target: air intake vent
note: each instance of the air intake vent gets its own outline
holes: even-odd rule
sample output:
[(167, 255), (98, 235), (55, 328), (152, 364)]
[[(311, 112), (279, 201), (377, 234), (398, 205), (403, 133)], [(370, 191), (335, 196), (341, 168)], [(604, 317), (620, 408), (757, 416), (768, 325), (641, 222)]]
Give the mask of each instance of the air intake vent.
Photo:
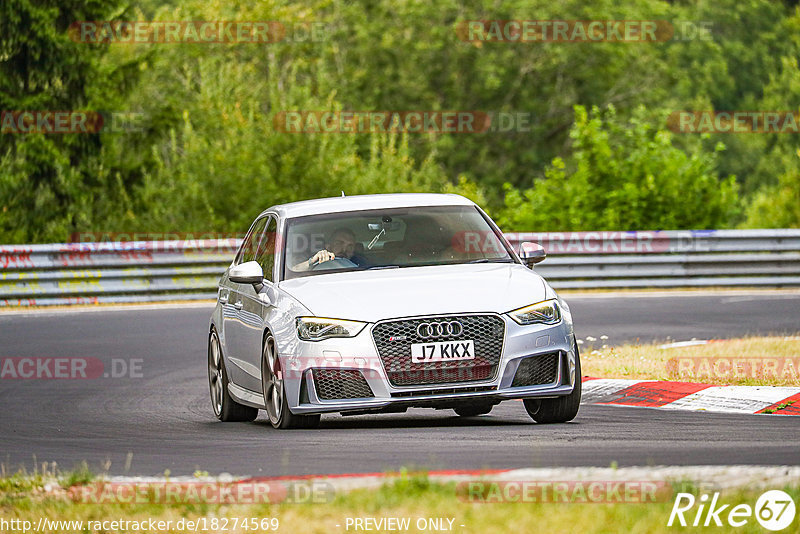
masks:
[(555, 352), (548, 354), (526, 358), (522, 360), (517, 370), (511, 385), (513, 387), (551, 384), (556, 381), (560, 353)]
[(348, 399), (361, 398), (368, 398), (375, 397), (362, 373), (358, 370), (326, 369), (313, 369), (312, 374), (318, 398), (322, 400)]

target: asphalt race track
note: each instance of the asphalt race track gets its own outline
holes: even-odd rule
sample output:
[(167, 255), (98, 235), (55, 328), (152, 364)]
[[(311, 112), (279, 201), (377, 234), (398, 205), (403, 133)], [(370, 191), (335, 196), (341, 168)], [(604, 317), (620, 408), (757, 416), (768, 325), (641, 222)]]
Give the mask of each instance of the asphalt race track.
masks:
[[(320, 430), (275, 432), (262, 415), (255, 423), (221, 424), (213, 416), (206, 388), (206, 330), (210, 307), (180, 308), (0, 314), (0, 357), (97, 357), (109, 371), (113, 360), (141, 360), (141, 377), (82, 380), (0, 380), (0, 460), (9, 469), (48, 461), (66, 470), (85, 459), (94, 470), (108, 469), (113, 474), (159, 475), (168, 469), (174, 475), (190, 474), (196, 470), (237, 475), (295, 475), (319, 473), (375, 472), (407, 466), (434, 469), (466, 469), (556, 466), (660, 465), (737, 464), (799, 464), (800, 418), (715, 414), (585, 405), (574, 422), (562, 425), (534, 425), (519, 402), (502, 403), (488, 416), (462, 420), (449, 411), (414, 409), (405, 414), (347, 417), (323, 416)], [(767, 293), (661, 296), (593, 296), (569, 298), (579, 337), (609, 335), (609, 342), (736, 337), (748, 334), (797, 333), (800, 328), (800, 293)]]

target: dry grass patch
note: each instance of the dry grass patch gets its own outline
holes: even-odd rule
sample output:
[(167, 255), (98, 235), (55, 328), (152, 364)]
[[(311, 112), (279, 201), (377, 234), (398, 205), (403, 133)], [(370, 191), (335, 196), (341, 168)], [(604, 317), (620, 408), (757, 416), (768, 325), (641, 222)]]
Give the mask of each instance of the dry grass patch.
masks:
[(605, 341), (588, 338), (581, 341), (581, 362), (583, 375), (604, 378), (623, 378), (647, 380), (673, 380), (728, 385), (800, 386), (800, 336), (768, 336), (716, 341), (688, 346), (671, 346), (660, 343), (648, 344), (629, 344), (618, 346), (608, 346)]

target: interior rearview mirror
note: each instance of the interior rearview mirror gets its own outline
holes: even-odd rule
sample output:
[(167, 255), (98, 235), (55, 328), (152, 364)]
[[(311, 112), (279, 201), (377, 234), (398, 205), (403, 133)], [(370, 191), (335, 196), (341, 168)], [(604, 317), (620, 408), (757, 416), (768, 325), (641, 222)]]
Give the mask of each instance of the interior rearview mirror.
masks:
[(391, 232), (399, 230), (401, 228), (401, 224), (396, 221), (389, 221), (391, 222), (373, 223), (368, 223), (368, 229), (371, 231), (378, 231), (383, 230), (386, 232)]
[(229, 273), (229, 278), (233, 283), (252, 284), (257, 294), (263, 287), (263, 270), (257, 261), (249, 261), (233, 267)]
[(546, 258), (546, 253), (543, 247), (537, 243), (531, 242), (522, 242), (519, 247), (518, 255), (529, 268), (532, 268), (534, 264), (541, 262)]

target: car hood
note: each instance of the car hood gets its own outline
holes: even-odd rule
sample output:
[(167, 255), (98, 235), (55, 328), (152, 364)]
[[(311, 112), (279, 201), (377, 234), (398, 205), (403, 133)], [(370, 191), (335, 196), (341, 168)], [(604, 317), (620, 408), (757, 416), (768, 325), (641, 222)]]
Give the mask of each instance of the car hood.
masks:
[(390, 318), (455, 313), (487, 312), (502, 313), (547, 299), (547, 287), (543, 278), (521, 264), (469, 264), (462, 265), (412, 267), (318, 275), (281, 282), (280, 288), (299, 301), (316, 316), (338, 318), (372, 322)]

